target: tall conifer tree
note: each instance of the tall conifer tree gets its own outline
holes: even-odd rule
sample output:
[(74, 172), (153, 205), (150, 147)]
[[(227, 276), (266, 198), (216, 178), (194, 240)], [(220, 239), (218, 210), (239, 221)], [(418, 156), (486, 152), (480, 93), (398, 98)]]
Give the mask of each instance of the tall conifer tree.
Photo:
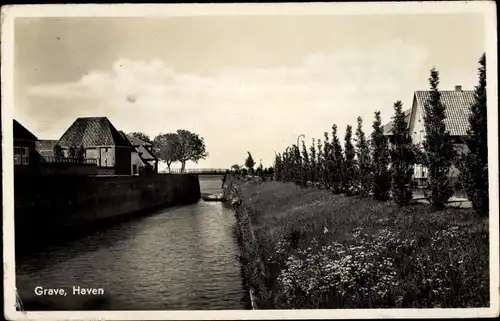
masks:
[(469, 118), (469, 125), (468, 136), (465, 141), (468, 148), (469, 152), (461, 157), (461, 161), (459, 166), (460, 172), (460, 180), (476, 212), (484, 216), (488, 215), (489, 211), (489, 196), (488, 173), (488, 148), (487, 125), (487, 106), (486, 83), (486, 58), (484, 53), (480, 58), (478, 67), (479, 83), (475, 88), (474, 97), (474, 103), (471, 107), (471, 114)]
[(337, 126), (335, 123), (332, 127), (332, 156), (333, 160), (332, 165), (332, 174), (331, 172), (332, 179), (332, 183), (333, 191), (336, 195), (343, 192), (343, 183), (344, 179), (343, 174), (344, 158), (342, 152), (342, 148), (337, 132)]
[(344, 141), (345, 141), (344, 146), (344, 151), (345, 157), (344, 168), (343, 191), (348, 194), (352, 192), (356, 178), (356, 171), (355, 156), (356, 156), (354, 147), (352, 143), (352, 126), (348, 125), (346, 129)]
[(317, 161), (316, 165), (317, 167), (316, 171), (317, 175), (317, 181), (318, 183), (322, 183), (323, 173), (324, 164), (323, 145), (321, 140), (319, 138), (317, 141)]
[(429, 80), (431, 89), (429, 98), (424, 105), (423, 115), (425, 128), (425, 138), (423, 144), (425, 152), (425, 162), (428, 169), (428, 180), (427, 189), (425, 193), (433, 207), (437, 210), (443, 209), (446, 203), (453, 193), (449, 178), (449, 174), (454, 155), (452, 142), (444, 121), (446, 117), (445, 111), (446, 107), (441, 101), (441, 96), (438, 89), (439, 81), (439, 73), (434, 67), (431, 71)]
[(358, 171), (356, 176), (358, 180), (357, 184), (358, 190), (361, 195), (368, 196), (371, 190), (371, 167), (370, 150), (366, 138), (365, 134), (362, 128), (363, 122), (361, 117), (357, 117), (356, 142), (356, 156), (358, 165), (357, 169)]
[(303, 180), (303, 185), (307, 187), (307, 182), (311, 180), (310, 169), (311, 167), (309, 155), (306, 145), (304, 141), (302, 141), (302, 162)]
[(372, 127), (373, 129), (371, 136), (372, 151), (371, 155), (372, 161), (372, 192), (375, 199), (379, 201), (387, 201), (389, 198), (389, 194), (391, 185), (391, 181), (389, 169), (389, 152), (387, 139), (384, 135), (380, 111), (375, 111), (375, 119)]
[(311, 169), (310, 167), (311, 179), (312, 183), (316, 183), (318, 175), (317, 174), (317, 160), (316, 145), (316, 141), (313, 137), (312, 142), (312, 143), (310, 147), (310, 159)]
[(402, 102), (397, 100), (394, 104), (395, 114), (393, 119), (392, 142), (390, 150), (392, 179), (392, 195), (395, 203), (401, 206), (409, 205), (413, 197), (412, 178), (414, 171), (414, 166), (416, 159), (415, 151), (416, 147), (413, 145), (408, 125), (405, 119), (405, 115), (402, 109)]

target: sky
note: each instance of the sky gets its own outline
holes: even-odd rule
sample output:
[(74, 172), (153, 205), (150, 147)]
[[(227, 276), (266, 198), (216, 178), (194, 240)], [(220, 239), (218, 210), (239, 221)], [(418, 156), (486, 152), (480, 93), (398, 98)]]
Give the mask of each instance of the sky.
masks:
[(330, 132), (333, 124), (337, 124), (341, 141), (347, 125), (356, 126), (356, 117), (363, 117), (365, 134), (370, 134), (375, 111), (381, 111), (384, 123), (391, 120), (394, 101), (401, 100), (405, 109), (411, 107), (413, 91), (428, 88), (429, 71), (433, 66), (441, 73), (440, 89), (453, 89), (455, 85), (462, 85), (464, 89), (473, 89), (477, 82), (478, 59), (485, 50), (484, 20), (482, 14), (421, 14), (399, 15), (252, 16), (205, 16), (121, 18), (17, 18), (15, 22), (14, 55), (14, 117), (41, 139), (58, 139), (77, 117), (107, 116), (115, 127), (126, 132), (144, 132), (152, 137), (179, 129), (187, 129), (204, 137), (209, 156), (197, 164), (189, 162), (186, 168), (227, 168), (234, 164), (243, 164), (249, 150), (257, 162), (267, 166), (272, 164), (275, 153), (296, 142), (299, 135), (303, 133), (308, 146), (313, 138), (322, 138), (325, 131)]

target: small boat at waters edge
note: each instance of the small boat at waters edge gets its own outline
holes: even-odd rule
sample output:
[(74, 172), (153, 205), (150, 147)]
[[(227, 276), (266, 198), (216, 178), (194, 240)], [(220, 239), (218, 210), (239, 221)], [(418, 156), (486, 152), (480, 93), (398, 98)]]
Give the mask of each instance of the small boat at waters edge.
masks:
[(220, 202), (225, 200), (222, 193), (214, 194), (207, 193), (203, 193), (202, 192), (201, 197), (204, 201), (220, 201)]

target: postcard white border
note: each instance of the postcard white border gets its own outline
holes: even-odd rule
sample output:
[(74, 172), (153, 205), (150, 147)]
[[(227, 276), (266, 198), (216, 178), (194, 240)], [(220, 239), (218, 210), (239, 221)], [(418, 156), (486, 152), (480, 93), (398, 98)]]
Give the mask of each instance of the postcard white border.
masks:
[(476, 13), (483, 14), (485, 19), (485, 43), (487, 62), (488, 136), (498, 138), (497, 51), (496, 10), (494, 1), (440, 1), (438, 2), (312, 3), (230, 4), (79, 4), (53, 5), (15, 5), (2, 7), (1, 43), (2, 65), (1, 71), (2, 87), (2, 113), (3, 191), (4, 201), (3, 205), (4, 269), (4, 309), (6, 318), (13, 320), (73, 320), (90, 319), (123, 320), (171, 320), (286, 319), (419, 318), (449, 318), (490, 317), (499, 315), (499, 215), (498, 140), (489, 138), (490, 229), (490, 296), (491, 306), (487, 308), (455, 309), (353, 309), (331, 310), (248, 310), (202, 311), (89, 311), (19, 312), (15, 310), (15, 280), (13, 202), (13, 143), (12, 139), (13, 77), (14, 19), (18, 17), (155, 17), (209, 15), (357, 15), (390, 14), (443, 14)]

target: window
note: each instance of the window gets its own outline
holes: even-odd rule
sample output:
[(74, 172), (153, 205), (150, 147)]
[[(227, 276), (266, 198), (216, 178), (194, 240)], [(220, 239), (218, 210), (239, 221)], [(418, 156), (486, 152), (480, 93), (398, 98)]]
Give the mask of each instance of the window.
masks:
[(28, 165), (29, 163), (29, 148), (27, 147), (23, 147), (22, 150), (22, 164), (24, 165)]
[(27, 147), (21, 147), (15, 146), (14, 149), (14, 164), (17, 165), (28, 165), (29, 163), (29, 148)]
[(21, 147), (14, 147), (14, 164), (17, 165), (21, 165)]

